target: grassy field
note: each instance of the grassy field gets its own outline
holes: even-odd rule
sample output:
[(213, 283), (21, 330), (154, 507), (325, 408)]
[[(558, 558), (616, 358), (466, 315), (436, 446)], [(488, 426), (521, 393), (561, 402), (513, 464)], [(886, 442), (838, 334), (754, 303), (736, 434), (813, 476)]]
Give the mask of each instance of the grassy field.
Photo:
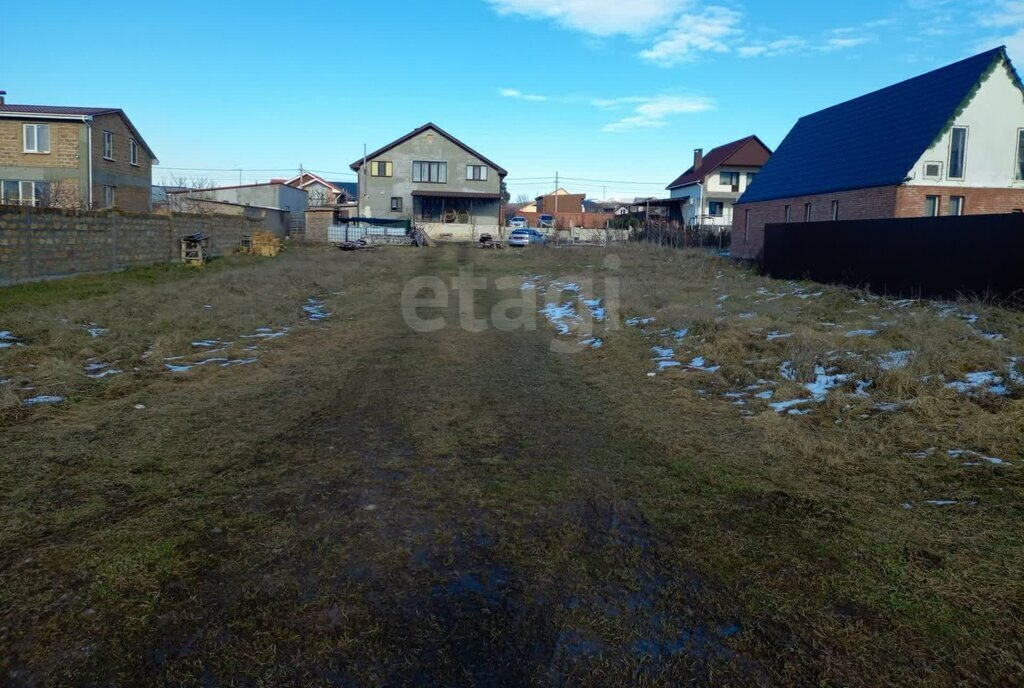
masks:
[[(290, 250), (274, 260), (231, 257), (202, 270), (163, 268), (0, 290), (0, 684), (15, 686), (106, 685), (300, 686), (455, 685), (1019, 685), (1024, 679), (1024, 399), (1024, 314), (974, 302), (896, 301), (842, 288), (774, 281), (709, 254), (633, 246), (608, 252), (594, 248), (485, 251), (464, 247), (357, 252)], [(476, 291), (430, 293), (437, 280)]]

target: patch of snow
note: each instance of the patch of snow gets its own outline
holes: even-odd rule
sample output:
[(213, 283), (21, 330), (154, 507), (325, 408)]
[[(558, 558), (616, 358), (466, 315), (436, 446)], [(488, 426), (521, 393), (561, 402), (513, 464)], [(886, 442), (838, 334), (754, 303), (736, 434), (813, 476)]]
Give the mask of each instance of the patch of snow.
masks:
[(64, 397), (56, 396), (42, 395), (23, 400), (22, 404), (29, 406), (56, 404), (66, 401)]
[(290, 329), (286, 327), (281, 328), (276, 330), (268, 327), (257, 328), (253, 334), (241, 335), (241, 339), (261, 339), (270, 340), (280, 338), (285, 336), (289, 333)]
[(796, 415), (792, 412), (798, 407), (812, 402), (808, 399), (794, 399), (790, 400), (771, 403), (770, 406), (777, 413), (782, 414), (788, 412), (792, 415)]
[(979, 335), (985, 339), (991, 341), (999, 342), (1006, 341), (1007, 337), (1000, 333), (989, 333), (978, 331)]
[(690, 362), (687, 366), (688, 369), (711, 373), (717, 372), (720, 368), (720, 366), (708, 366), (704, 357), (696, 357), (690, 361)]
[(774, 390), (769, 390), (755, 394), (755, 397), (764, 400), (769, 400), (773, 398), (775, 394)]
[(652, 317), (645, 318), (635, 317), (626, 320), (625, 325), (632, 327), (642, 327), (653, 323), (657, 320)]
[(102, 335), (109, 331), (105, 328), (100, 327), (94, 324), (90, 324), (83, 327), (90, 336), (92, 338), (97, 338)]
[(911, 360), (914, 355), (914, 351), (894, 351), (882, 355), (879, 359), (879, 365), (882, 370), (890, 371), (904, 368), (908, 366)]
[(682, 328), (677, 330), (673, 333), (673, 337), (674, 337), (676, 341), (683, 341), (688, 336), (689, 332), (689, 328)]
[(540, 311), (556, 329), (560, 335), (568, 335), (571, 331), (575, 323), (580, 320), (579, 316), (576, 312), (572, 303), (564, 304), (548, 304)]
[(793, 333), (781, 333), (777, 331), (773, 331), (766, 336), (767, 341), (772, 341), (791, 338), (796, 335)]
[(656, 360), (669, 359), (674, 356), (674, 350), (668, 347), (654, 346), (651, 350), (656, 354)]
[(861, 397), (871, 397), (867, 390), (873, 386), (873, 380), (861, 380), (856, 383), (856, 388), (855, 395)]
[(1002, 377), (992, 371), (983, 371), (967, 374), (964, 381), (955, 381), (946, 383), (946, 387), (963, 394), (988, 393), (999, 396), (1007, 396), (1009, 392)]
[(748, 313), (742, 313), (737, 316), (741, 319), (752, 319), (757, 317), (757, 313), (750, 312)]
[(333, 313), (326, 311), (326, 304), (322, 301), (310, 297), (302, 307), (308, 320), (315, 322), (324, 320), (330, 317)]
[(977, 452), (970, 450), (950, 450), (946, 453), (953, 459), (976, 459), (973, 461), (963, 463), (964, 466), (979, 466), (984, 463), (988, 463), (994, 465), (1013, 465), (1002, 459), (983, 455)]
[(1024, 386), (1024, 373), (1022, 373), (1020, 369), (1021, 357), (1012, 357), (1009, 359), (1008, 372), (1009, 379), (1014, 385)]
[(791, 361), (784, 361), (780, 366), (779, 370), (780, 374), (784, 379), (795, 382), (798, 377)]
[(673, 360), (658, 360), (657, 365), (659, 370), (664, 370), (670, 368), (680, 367), (682, 365), (680, 362)]
[(582, 301), (589, 311), (593, 319), (599, 322), (602, 322), (606, 320), (606, 310), (601, 304), (601, 299), (584, 299)]
[(878, 330), (865, 329), (860, 330), (853, 330), (846, 333), (846, 337), (850, 338), (857, 337), (873, 337), (878, 334)]
[(603, 342), (601, 339), (594, 337), (589, 337), (584, 339), (579, 342), (580, 346), (588, 347), (594, 349), (599, 349), (603, 347)]
[(23, 346), (19, 338), (10, 331), (5, 330), (0, 332), (0, 349), (12, 348), (16, 346)]
[(175, 364), (165, 363), (165, 367), (170, 371), (176, 373), (186, 372), (192, 369), (192, 366), (187, 364)]
[(209, 339), (207, 340), (195, 341), (191, 343), (191, 346), (195, 348), (203, 348), (210, 349), (225, 346), (227, 343), (219, 339)]
[(906, 456), (910, 458), (917, 459), (926, 459), (932, 457), (936, 451), (936, 447), (932, 447), (916, 452), (907, 453)]
[(958, 504), (958, 502), (954, 500), (933, 499), (931, 500), (927, 500), (927, 504), (935, 506), (953, 506)]
[(846, 382), (851, 377), (847, 374), (830, 374), (821, 366), (816, 366), (815, 372), (816, 378), (814, 382), (805, 384), (805, 388), (809, 391), (816, 402), (822, 402), (826, 399), (828, 392)]

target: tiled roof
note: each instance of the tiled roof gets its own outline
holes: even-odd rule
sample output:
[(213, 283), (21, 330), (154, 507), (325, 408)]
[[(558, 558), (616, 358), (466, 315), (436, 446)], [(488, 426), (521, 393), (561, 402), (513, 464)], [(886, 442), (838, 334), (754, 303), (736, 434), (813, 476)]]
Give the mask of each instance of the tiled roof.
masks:
[(764, 165), (771, 155), (771, 152), (756, 135), (747, 137), (712, 149), (704, 158), (698, 170), (692, 166), (666, 188), (673, 189), (699, 182), (724, 164), (757, 167)]
[(780, 145), (771, 159), (738, 202), (745, 203), (857, 189), (901, 184), (917, 161), (942, 133), (980, 81), (997, 60), (1007, 59), (1005, 49), (1000, 47), (928, 73), (801, 118)]
[(358, 196), (358, 182), (353, 182), (331, 181), (329, 183), (337, 189), (346, 192), (352, 199)]
[(66, 115), (93, 116), (103, 114), (121, 112), (116, 108), (99, 108), (56, 106), (31, 105), (13, 104), (5, 104), (0, 106), (0, 112), (6, 112), (28, 114)]

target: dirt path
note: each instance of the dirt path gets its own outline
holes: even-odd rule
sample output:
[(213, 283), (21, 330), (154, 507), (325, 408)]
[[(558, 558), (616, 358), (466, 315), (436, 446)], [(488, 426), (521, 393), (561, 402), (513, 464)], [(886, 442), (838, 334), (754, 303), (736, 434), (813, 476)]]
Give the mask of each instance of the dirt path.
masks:
[[(95, 589), (67, 602), (63, 627), (52, 642), (24, 628), (5, 667), (16, 684), (31, 685), (47, 675), (75, 684), (83, 681), (223, 685), (511, 685), (675, 683), (715, 678), (757, 682), (758, 665), (729, 647), (743, 631), (734, 614), (724, 612), (702, 577), (663, 556), (663, 534), (655, 532), (620, 477), (620, 466), (659, 451), (623, 424), (619, 400), (590, 382), (576, 357), (551, 353), (551, 333), (542, 325), (535, 331), (471, 333), (453, 325), (431, 335), (412, 332), (402, 321), (396, 288), (413, 273), (450, 278), (475, 261), (476, 251), (458, 253), (429, 252), (381, 289), (378, 300), (290, 341), (281, 351), (282, 367), (257, 381), (262, 391), (287, 382), (303, 393), (282, 391), (253, 412), (278, 414), (250, 433), (218, 427), (205, 446), (194, 446), (161, 488), (104, 507), (92, 516), (21, 540), (18, 555), (54, 556), (61, 544), (84, 539), (86, 550), (119, 538), (127, 549), (143, 549), (155, 526), (172, 552), (154, 554), (157, 572), (150, 587), (118, 586), (140, 615), (124, 625), (107, 618), (87, 631), (97, 612)], [(110, 422), (91, 428), (92, 440), (82, 459), (95, 459), (97, 446), (155, 452), (171, 430), (152, 435), (147, 423)], [(209, 399), (182, 383), (166, 394), (192, 397), (193, 416), (232, 419), (245, 402), (246, 380), (231, 378)], [(502, 297), (491, 284), (476, 300), (481, 315)], [(56, 588), (32, 590), (42, 601), (75, 584), (71, 569)], [(352, 323), (371, 317), (372, 325), (351, 333)], [(455, 325), (458, 305), (452, 302), (445, 315)]]

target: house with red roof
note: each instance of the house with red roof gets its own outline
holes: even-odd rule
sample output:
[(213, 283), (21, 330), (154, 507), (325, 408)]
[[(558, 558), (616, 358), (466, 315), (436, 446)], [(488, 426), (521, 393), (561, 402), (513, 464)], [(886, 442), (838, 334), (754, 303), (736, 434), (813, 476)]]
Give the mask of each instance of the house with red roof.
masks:
[(731, 227), (733, 219), (733, 206), (771, 157), (772, 151), (756, 136), (752, 135), (715, 148), (705, 156), (701, 148), (695, 151), (693, 165), (668, 186), (673, 216), (687, 226)]

